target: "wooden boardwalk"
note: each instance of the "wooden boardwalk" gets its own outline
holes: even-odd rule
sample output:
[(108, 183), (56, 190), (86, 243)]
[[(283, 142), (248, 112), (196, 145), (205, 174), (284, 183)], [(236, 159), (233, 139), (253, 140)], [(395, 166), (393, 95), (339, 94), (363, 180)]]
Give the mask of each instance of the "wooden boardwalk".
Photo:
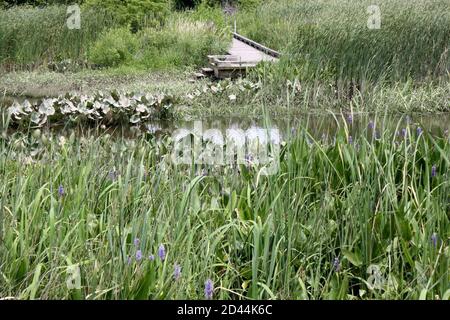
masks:
[(228, 51), (228, 55), (214, 55), (208, 56), (211, 68), (217, 78), (223, 78), (240, 76), (245, 74), (248, 69), (254, 67), (259, 63), (264, 61), (273, 62), (277, 62), (281, 54), (239, 34), (233, 33), (232, 43)]
[(245, 42), (238, 38), (233, 37), (231, 46), (228, 52), (230, 55), (239, 57), (239, 60), (243, 62), (249, 63), (254, 62), (252, 63), (257, 63), (263, 61), (278, 61), (278, 57), (269, 54)]

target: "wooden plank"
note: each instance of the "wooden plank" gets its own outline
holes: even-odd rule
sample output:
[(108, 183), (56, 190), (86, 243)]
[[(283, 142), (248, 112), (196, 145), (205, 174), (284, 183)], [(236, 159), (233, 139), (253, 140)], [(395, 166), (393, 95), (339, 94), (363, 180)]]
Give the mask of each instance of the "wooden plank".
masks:
[(228, 52), (229, 54), (234, 56), (238, 56), (242, 62), (249, 62), (272, 61), (277, 61), (278, 59), (259, 50), (237, 39), (233, 38), (232, 40), (232, 44)]
[(271, 61), (273, 62), (278, 61), (279, 53), (262, 45), (240, 35), (236, 33), (233, 33), (232, 43), (230, 48), (228, 51), (229, 55), (208, 55), (210, 66), (213, 69), (215, 77), (220, 78), (233, 77), (245, 74), (248, 69), (256, 66), (260, 61)]
[(263, 52), (268, 55), (272, 56), (276, 58), (278, 58), (282, 55), (280, 53), (263, 45), (256, 42), (239, 34), (235, 32), (233, 32), (233, 38), (234, 38), (258, 50)]

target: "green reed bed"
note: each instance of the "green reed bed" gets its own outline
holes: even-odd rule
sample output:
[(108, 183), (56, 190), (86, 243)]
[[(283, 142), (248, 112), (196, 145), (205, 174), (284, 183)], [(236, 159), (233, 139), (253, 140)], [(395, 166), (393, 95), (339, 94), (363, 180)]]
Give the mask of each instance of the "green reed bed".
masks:
[[(269, 176), (258, 175), (260, 169), (250, 164), (239, 168), (174, 166), (170, 157), (172, 147), (171, 138), (142, 135), (133, 139), (121, 138), (120, 130), (112, 137), (99, 131), (83, 132), (79, 135), (33, 131), (2, 136), (0, 143), (0, 206), (1, 222), (0, 255), (0, 298), (143, 299), (205, 298), (205, 291), (214, 298), (233, 299), (366, 299), (379, 298), (410, 299), (415, 298), (446, 299), (450, 297), (449, 251), (450, 229), (450, 144), (448, 132), (430, 133), (424, 128), (399, 122), (395, 130), (383, 128), (383, 119), (379, 117), (363, 125), (368, 127), (358, 135), (350, 136), (353, 119), (338, 119), (341, 128), (336, 135), (315, 139), (300, 127), (294, 128), (281, 147), (279, 172)], [(80, 288), (66, 285), (73, 282), (73, 264), (80, 268)]]
[[(80, 29), (70, 29), (67, 25), (67, 20), (71, 21), (67, 12), (67, 6), (57, 5), (50, 5), (42, 8), (27, 6), (19, 6), (4, 10), (0, 9), (0, 68), (6, 71), (31, 70), (44, 66), (43, 71), (48, 66), (52, 71), (65, 72), (79, 71), (85, 68), (107, 68), (127, 65), (138, 70), (159, 69), (179, 69), (201, 65), (206, 62), (208, 54), (222, 54), (232, 37), (224, 34), (224, 24), (216, 25), (205, 17), (196, 15), (191, 12), (181, 13), (174, 12), (156, 25), (141, 16), (142, 24), (136, 31), (130, 24), (119, 19), (114, 10), (102, 9), (98, 7), (82, 6), (80, 16)], [(152, 12), (148, 10), (150, 17)]]
[(6, 10), (0, 10), (0, 66), (9, 70), (21, 69), (25, 67), (32, 69), (37, 66), (51, 62), (58, 62), (65, 59), (74, 59), (84, 64), (88, 49), (103, 30), (110, 28), (116, 24), (111, 16), (101, 10), (81, 10), (81, 29), (69, 29), (67, 25), (68, 15), (66, 6), (53, 5), (39, 8), (24, 6), (11, 8)]
[[(238, 32), (280, 51), (284, 54), (279, 71), (281, 77), (285, 79), (287, 75), (296, 75), (304, 79), (334, 79), (383, 81), (388, 80), (403, 80), (409, 77), (416, 79), (430, 78), (447, 74), (450, 66), (449, 46), (450, 40), (450, 3), (445, 0), (412, 0), (395, 0), (369, 1), (339, 0), (333, 1), (319, 0), (283, 1), (265, 1), (252, 12), (243, 11), (238, 14)], [(367, 12), (368, 6), (377, 4), (380, 10), (381, 24), (380, 29), (369, 29), (367, 25), (371, 14)]]

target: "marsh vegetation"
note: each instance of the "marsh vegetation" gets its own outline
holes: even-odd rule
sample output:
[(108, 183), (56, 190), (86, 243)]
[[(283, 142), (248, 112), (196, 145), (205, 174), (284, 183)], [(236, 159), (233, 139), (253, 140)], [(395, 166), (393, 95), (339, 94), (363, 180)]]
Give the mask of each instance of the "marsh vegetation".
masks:
[[(147, 0), (109, 1), (85, 0), (81, 5), (81, 29), (68, 30), (66, 1), (27, 1), (27, 6), (15, 6), (0, 0), (0, 298), (28, 299), (450, 299), (450, 56), (450, 5), (449, 1), (380, 0), (381, 29), (367, 28), (370, 1), (342, 0), (231, 1), (224, 9), (217, 1)], [(249, 154), (237, 165), (174, 164), (174, 130), (193, 127), (193, 121), (202, 121), (211, 129), (222, 131), (239, 128), (255, 130), (280, 129), (277, 172), (263, 175), (264, 166)], [(192, 73), (204, 65), (208, 55), (226, 52), (235, 20), (239, 32), (282, 53), (278, 64), (261, 64), (242, 79), (216, 81), (212, 79), (192, 80)]]

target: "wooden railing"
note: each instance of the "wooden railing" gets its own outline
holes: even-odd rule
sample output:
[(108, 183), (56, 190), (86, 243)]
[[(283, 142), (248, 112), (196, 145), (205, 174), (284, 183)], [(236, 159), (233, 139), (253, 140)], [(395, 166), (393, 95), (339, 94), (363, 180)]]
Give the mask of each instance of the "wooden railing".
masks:
[(280, 53), (263, 45), (256, 42), (239, 34), (235, 32), (232, 33), (234, 38), (241, 41), (254, 48), (266, 54), (276, 58), (278, 58), (282, 55)]

